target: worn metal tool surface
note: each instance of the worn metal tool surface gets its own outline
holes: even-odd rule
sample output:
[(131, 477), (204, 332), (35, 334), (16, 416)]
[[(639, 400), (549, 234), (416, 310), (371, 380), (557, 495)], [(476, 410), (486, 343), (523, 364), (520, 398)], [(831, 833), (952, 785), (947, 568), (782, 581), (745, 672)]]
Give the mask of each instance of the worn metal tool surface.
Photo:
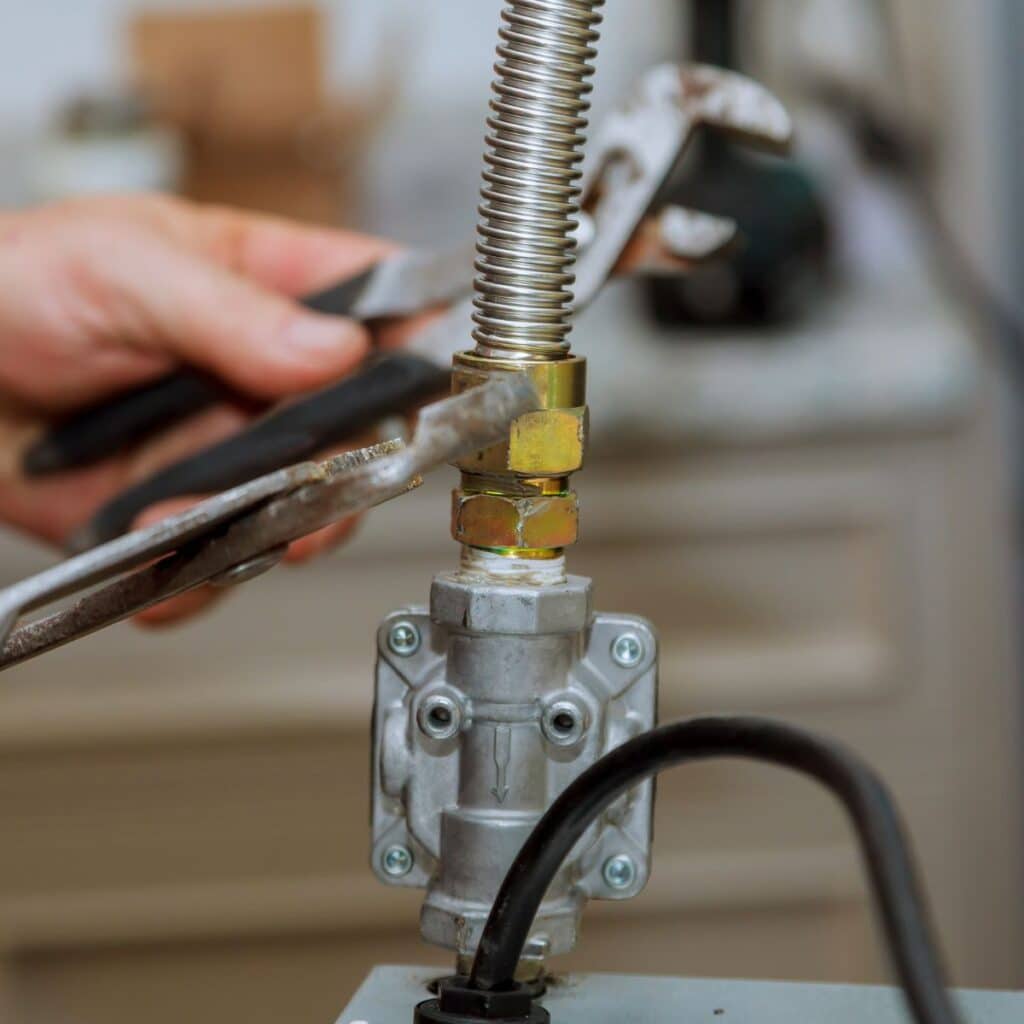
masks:
[[(383, 503), (412, 489), (424, 473), (503, 438), (516, 418), (536, 407), (537, 396), (529, 379), (512, 374), (423, 409), (414, 437), (408, 445), (395, 442), (343, 455), (322, 463), (303, 463), (259, 479), (203, 502), (185, 513), (86, 552), (0, 592), (0, 670), (110, 625), (164, 600), (208, 582), (230, 585), (250, 579), (277, 563), (290, 542), (341, 519)], [(83, 595), (69, 607), (16, 629), (17, 621), (27, 613), (65, 598)]]

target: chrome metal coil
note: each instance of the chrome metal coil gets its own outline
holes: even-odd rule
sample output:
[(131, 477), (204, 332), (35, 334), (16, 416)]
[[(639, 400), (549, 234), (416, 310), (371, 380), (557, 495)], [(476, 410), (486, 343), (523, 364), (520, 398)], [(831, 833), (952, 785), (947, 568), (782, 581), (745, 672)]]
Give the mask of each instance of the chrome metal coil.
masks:
[(474, 323), (478, 354), (495, 358), (523, 360), (553, 360), (568, 354), (577, 215), (579, 210), (581, 165), (593, 68), (604, 0), (509, 0), (503, 10), (484, 171), (480, 214)]

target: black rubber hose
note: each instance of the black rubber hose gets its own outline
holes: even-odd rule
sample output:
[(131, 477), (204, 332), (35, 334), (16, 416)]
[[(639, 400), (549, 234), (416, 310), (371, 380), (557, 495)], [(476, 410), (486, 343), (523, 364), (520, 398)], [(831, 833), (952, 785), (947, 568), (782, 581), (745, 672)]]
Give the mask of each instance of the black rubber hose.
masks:
[(622, 794), (665, 769), (689, 762), (722, 757), (745, 758), (784, 767), (816, 779), (842, 801), (860, 840), (895, 969), (918, 1024), (958, 1024), (960, 1018), (946, 987), (945, 974), (906, 835), (894, 803), (883, 782), (855, 753), (832, 741), (770, 719), (742, 716), (700, 718), (662, 727), (630, 741), (597, 762), (566, 789), (541, 820), (508, 871), (483, 933), (470, 978), (470, 988), (496, 992), (514, 985), (514, 974), (540, 904), (566, 857), (593, 822)]

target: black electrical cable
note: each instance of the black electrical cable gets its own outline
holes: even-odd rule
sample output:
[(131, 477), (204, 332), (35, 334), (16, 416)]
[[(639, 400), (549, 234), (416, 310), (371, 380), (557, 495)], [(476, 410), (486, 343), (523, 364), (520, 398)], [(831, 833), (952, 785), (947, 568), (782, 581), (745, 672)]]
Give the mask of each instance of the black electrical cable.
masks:
[(590, 826), (618, 798), (643, 781), (668, 768), (695, 761), (724, 757), (747, 758), (787, 768), (816, 779), (843, 803), (860, 839), (895, 969), (918, 1024), (958, 1024), (960, 1018), (946, 987), (945, 975), (905, 833), (897, 809), (882, 780), (857, 755), (833, 741), (772, 720), (749, 716), (700, 718), (665, 726), (629, 741), (593, 765), (563, 792), (531, 834), (505, 878), (483, 933), (468, 987), (481, 992), (502, 992), (513, 988), (515, 971), (540, 904), (568, 854)]

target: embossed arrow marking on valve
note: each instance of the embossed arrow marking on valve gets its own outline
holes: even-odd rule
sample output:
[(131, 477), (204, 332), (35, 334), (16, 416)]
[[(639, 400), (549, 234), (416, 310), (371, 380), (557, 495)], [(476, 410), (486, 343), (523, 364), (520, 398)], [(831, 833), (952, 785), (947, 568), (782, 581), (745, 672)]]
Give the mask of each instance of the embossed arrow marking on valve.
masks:
[(499, 803), (504, 803), (510, 792), (507, 782), (508, 770), (511, 758), (511, 731), (509, 726), (496, 726), (494, 732), (494, 759), (496, 770), (496, 784), (491, 791)]

